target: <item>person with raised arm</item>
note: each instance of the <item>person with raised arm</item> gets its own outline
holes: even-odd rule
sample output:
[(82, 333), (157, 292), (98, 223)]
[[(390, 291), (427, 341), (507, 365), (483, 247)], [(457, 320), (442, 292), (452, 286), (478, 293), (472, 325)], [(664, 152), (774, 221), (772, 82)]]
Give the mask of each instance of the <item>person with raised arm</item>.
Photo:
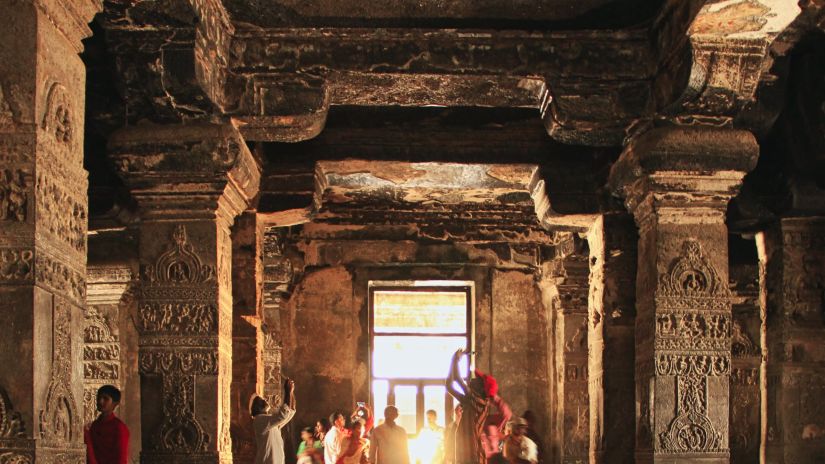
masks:
[(459, 403), (463, 409), (456, 431), (453, 451), (455, 464), (483, 464), (487, 462), (485, 450), (482, 443), (485, 438), (484, 427), (492, 405), (496, 405), (501, 415), (500, 423), (505, 424), (512, 416), (510, 408), (498, 394), (498, 385), (496, 379), (477, 370), (474, 377), (466, 383), (462, 377), (458, 366), (461, 359), (468, 352), (463, 349), (458, 349), (453, 356), (446, 383), (446, 389)]
[(253, 418), (253, 427), (256, 439), (257, 451), (254, 464), (284, 464), (285, 460), (284, 451), (284, 445), (281, 430), (293, 417), (296, 411), (296, 402), (294, 392), (295, 385), (293, 380), (287, 378), (284, 384), (284, 394), (282, 404), (274, 414), (269, 414), (270, 406), (267, 401), (257, 395), (253, 395), (250, 401), (250, 412)]

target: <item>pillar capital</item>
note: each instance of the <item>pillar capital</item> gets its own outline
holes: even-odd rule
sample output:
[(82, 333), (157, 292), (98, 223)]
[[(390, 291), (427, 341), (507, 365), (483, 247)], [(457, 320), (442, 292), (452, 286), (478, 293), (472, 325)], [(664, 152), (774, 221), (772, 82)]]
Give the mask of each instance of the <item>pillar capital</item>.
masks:
[(260, 182), (260, 167), (238, 131), (231, 124), (203, 124), (178, 125), (145, 125), (121, 129), (110, 138), (109, 149), (118, 169), (139, 205), (144, 219), (200, 219), (223, 218), (231, 222), (235, 216), (246, 209), (251, 199), (257, 194)]
[(91, 36), (92, 32), (88, 25), (96, 14), (103, 10), (103, 2), (99, 0), (74, 0), (70, 2), (66, 2), (59, 0), (34, 0), (34, 4), (67, 40), (78, 53), (83, 52), (82, 40)]
[(749, 131), (713, 128), (668, 127), (654, 129), (644, 133), (631, 140), (618, 160), (611, 169), (609, 184), (614, 193), (624, 198), (627, 209), (634, 214), (637, 224), (641, 227), (653, 220), (660, 223), (697, 224), (723, 222), (728, 201), (736, 195), (746, 173), (755, 167), (759, 152), (759, 148), (753, 135)]

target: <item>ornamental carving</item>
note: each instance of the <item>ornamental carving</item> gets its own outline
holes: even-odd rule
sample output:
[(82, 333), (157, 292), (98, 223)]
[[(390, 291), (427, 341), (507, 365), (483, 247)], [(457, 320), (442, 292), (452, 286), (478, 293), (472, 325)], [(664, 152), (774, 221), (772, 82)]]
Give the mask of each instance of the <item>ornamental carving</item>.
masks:
[(119, 362), (84, 362), (84, 379), (89, 380), (117, 380), (119, 377)]
[(660, 277), (659, 284), (656, 294), (657, 307), (663, 308), (707, 310), (712, 309), (723, 310), (730, 307), (730, 291), (719, 276), (717, 272), (704, 255), (701, 244), (692, 238), (684, 242), (681, 256), (675, 260), (669, 271)]
[(217, 309), (214, 305), (197, 303), (143, 303), (139, 311), (140, 322), (144, 331), (149, 332), (165, 332), (185, 334), (213, 334), (217, 332), (217, 324), (216, 317)]
[(70, 146), (73, 141), (75, 129), (74, 126), (75, 122), (70, 97), (65, 87), (58, 83), (53, 83), (47, 93), (46, 108), (44, 116), (41, 124), (41, 128), (54, 137), (57, 142)]
[(656, 361), (656, 371), (657, 375), (683, 376), (713, 376), (728, 375), (730, 372), (730, 360), (728, 356), (722, 354), (708, 355), (661, 354), (658, 354)]
[(33, 250), (27, 249), (0, 249), (0, 281), (24, 281), (32, 279), (33, 275), (34, 254)]
[(726, 350), (730, 331), (730, 317), (726, 314), (710, 314), (692, 311), (673, 313), (661, 313), (656, 315), (656, 349), (683, 350), (687, 349), (698, 350)]
[(209, 437), (194, 416), (194, 380), (192, 376), (186, 375), (168, 375), (163, 377), (163, 406), (164, 420), (159, 429), (156, 444), (156, 449), (162, 451), (169, 451), (178, 453), (206, 451), (209, 441)]
[(38, 253), (35, 257), (36, 269), (35, 276), (37, 283), (42, 284), (57, 293), (61, 295), (69, 297), (79, 304), (85, 301), (86, 287), (84, 276), (73, 269), (43, 253)]
[(56, 298), (53, 313), (53, 357), (50, 381), (44, 402), (45, 407), (40, 411), (40, 435), (46, 442), (59, 446), (67, 446), (75, 442), (80, 438), (77, 434), (81, 426), (79, 412), (73, 395), (70, 389), (71, 383), (71, 320), (70, 309), (66, 303)]
[(5, 169), (0, 172), (1, 179), (0, 180), (0, 220), (5, 221), (25, 222), (27, 215), (28, 195), (26, 181), (26, 172), (19, 169)]
[(20, 414), (14, 411), (6, 391), (0, 386), (0, 439), (25, 438), (25, 428)]
[(14, 452), (5, 452), (0, 454), (0, 464), (33, 464), (30, 456)]
[(735, 320), (732, 326), (731, 345), (731, 349), (733, 356), (751, 356), (758, 355), (760, 351), (750, 337), (743, 328), (740, 321)]
[(195, 374), (204, 375), (218, 375), (218, 364), (217, 353), (214, 351), (145, 351), (139, 354), (139, 368), (141, 373), (146, 374), (177, 374), (179, 373), (191, 375)]
[(54, 236), (67, 243), (75, 250), (85, 254), (86, 250), (86, 225), (88, 221), (86, 207), (83, 202), (75, 199), (57, 179), (54, 175), (38, 172), (36, 179), (38, 222), (38, 226), (42, 225), (44, 229)]
[(694, 373), (677, 377), (677, 416), (670, 424), (667, 431), (660, 434), (660, 442), (662, 450), (668, 452), (705, 452), (720, 451), (722, 447), (722, 434), (716, 430), (708, 416), (708, 409), (707, 376)]
[(109, 324), (105, 317), (94, 307), (90, 307), (87, 311), (85, 316), (84, 339), (84, 343), (111, 343), (117, 341), (113, 335)]
[(188, 284), (209, 282), (215, 280), (215, 270), (214, 266), (203, 264), (201, 259), (194, 251), (193, 245), (189, 243), (185, 225), (177, 225), (172, 235), (174, 243), (168, 250), (159, 256), (154, 264), (143, 266), (143, 274), (146, 282), (157, 285), (170, 284)]

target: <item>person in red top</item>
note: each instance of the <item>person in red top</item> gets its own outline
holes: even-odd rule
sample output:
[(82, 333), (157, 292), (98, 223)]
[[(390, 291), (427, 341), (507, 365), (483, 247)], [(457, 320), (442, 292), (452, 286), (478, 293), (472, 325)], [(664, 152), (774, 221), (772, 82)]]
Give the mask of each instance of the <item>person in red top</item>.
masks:
[(115, 408), (119, 405), (121, 398), (121, 392), (117, 387), (110, 385), (104, 385), (97, 390), (97, 410), (102, 414), (84, 429), (84, 439), (87, 450), (87, 464), (128, 464), (129, 429), (114, 413)]

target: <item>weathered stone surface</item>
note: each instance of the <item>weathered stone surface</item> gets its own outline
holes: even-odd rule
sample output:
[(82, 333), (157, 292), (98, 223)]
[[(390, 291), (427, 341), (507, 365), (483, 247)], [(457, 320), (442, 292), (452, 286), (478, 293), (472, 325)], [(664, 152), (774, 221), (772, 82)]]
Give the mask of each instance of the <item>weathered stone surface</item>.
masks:
[[(636, 462), (691, 462), (696, 459), (712, 462), (729, 462), (729, 386), (731, 371), (731, 293), (728, 287), (727, 231), (723, 221), (723, 212), (757, 154), (756, 144), (749, 134), (715, 131), (660, 130), (631, 143), (611, 173), (611, 184), (622, 191), (639, 227), (637, 282), (636, 355), (636, 385), (637, 405)], [(686, 158), (689, 151), (698, 154), (692, 159)]]
[(55, 1), (4, 2), (0, 7), (5, 26), (0, 36), (5, 44), (0, 53), (0, 218), (0, 305), (4, 318), (0, 333), (0, 358), (5, 366), (0, 372), (0, 460), (8, 462), (39, 463), (57, 462), (78, 463), (84, 461), (83, 432), (83, 340), (86, 281), (87, 179), (83, 164), (84, 90), (85, 70), (78, 54), (82, 49), (81, 40), (91, 34), (86, 25), (101, 6), (97, 1), (79, 1), (68, 5)]
[(767, 293), (766, 305), (767, 317), (767, 346), (769, 357), (767, 367), (767, 431), (766, 456), (769, 461), (809, 463), (816, 462), (824, 453), (822, 437), (825, 426), (822, 422), (823, 367), (825, 359), (821, 341), (823, 326), (822, 312), (823, 296), (822, 238), (823, 222), (821, 217), (805, 218), (783, 218), (776, 226), (765, 234), (760, 259), (761, 265), (765, 266)]

